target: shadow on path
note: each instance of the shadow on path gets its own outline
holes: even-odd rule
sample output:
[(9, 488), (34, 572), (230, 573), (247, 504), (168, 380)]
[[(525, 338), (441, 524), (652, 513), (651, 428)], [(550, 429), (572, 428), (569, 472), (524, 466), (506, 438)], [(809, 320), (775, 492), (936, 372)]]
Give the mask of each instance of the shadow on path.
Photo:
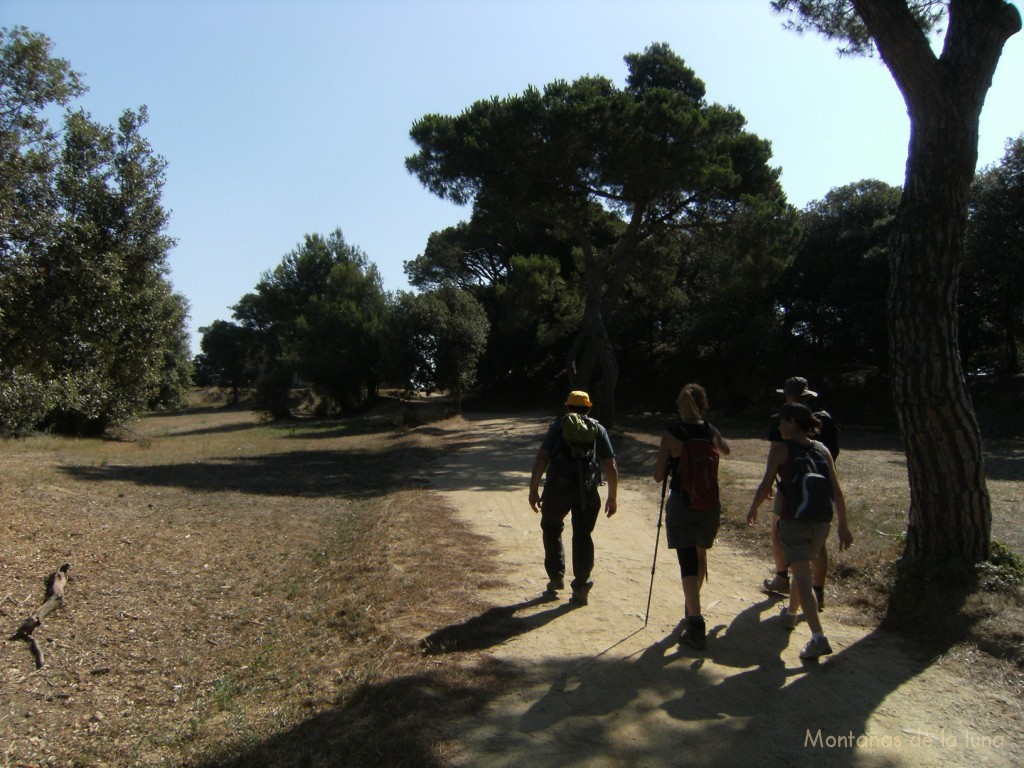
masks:
[(446, 627), (436, 631), (422, 640), (421, 645), (425, 653), (432, 655), (481, 650), (503, 643), (514, 637), (539, 628), (575, 609), (571, 603), (563, 602), (554, 607), (524, 616), (515, 615), (521, 610), (553, 602), (558, 598), (542, 595), (535, 598), (512, 605), (492, 608), (464, 622)]
[[(931, 722), (932, 743), (921, 743), (933, 752), (906, 762), (906, 753), (885, 748), (892, 744), (910, 746), (914, 737), (925, 739), (912, 727), (916, 714), (902, 721), (897, 704), (880, 719), (879, 708), (903, 685), (927, 669), (928, 664), (902, 651), (899, 639), (877, 630), (822, 662), (788, 666), (782, 654), (793, 638), (773, 615), (764, 616), (773, 601), (765, 600), (740, 613), (727, 627), (718, 627), (705, 652), (694, 651), (677, 645), (679, 627), (638, 654), (621, 659), (550, 659), (527, 671), (528, 677), (550, 679), (547, 691), (520, 714), (492, 712), (482, 732), (499, 734), (472, 748), (489, 754), (500, 749), (539, 756), (536, 765), (556, 765), (552, 757), (569, 749), (580, 761), (606, 759), (611, 764), (675, 765), (747, 765), (755, 754), (759, 765), (887, 766), (965, 760), (962, 738), (960, 755), (943, 754), (937, 735), (948, 723)], [(628, 722), (629, 740), (617, 731)], [(650, 711), (659, 710), (664, 716), (655, 718)]]
[[(791, 639), (774, 618), (763, 618), (769, 600), (743, 611), (727, 627), (719, 628), (704, 654), (676, 646), (677, 629), (630, 657), (611, 658), (607, 649), (593, 657), (551, 657), (523, 667), (517, 689), (528, 698), (537, 684), (547, 680), (545, 691), (524, 710), (496, 707), (494, 686), (452, 687), (441, 672), (412, 675), (366, 686), (361, 695), (255, 746), (235, 760), (205, 765), (352, 765), (351, 755), (377, 749), (385, 764), (445, 766), (423, 726), (425, 716), (437, 723), (455, 716), (476, 732), (464, 743), (475, 765), (501, 766), (618, 765), (819, 765), (876, 767), (943, 764), (968, 765), (972, 756), (961, 742), (957, 753), (934, 740), (908, 756), (906, 749), (917, 732), (902, 718), (899, 700), (885, 708), (892, 711), (880, 722), (876, 714), (898, 688), (928, 667), (899, 649), (892, 636), (876, 631), (820, 664), (788, 667), (780, 655)], [(537, 599), (490, 610), (464, 623), (439, 630), (427, 639), (444, 653), (486, 648), (566, 613), (564, 605), (525, 618), (514, 613), (541, 604)], [(827, 739), (848, 739), (871, 738), (867, 745), (827, 747)], [(377, 741), (383, 733), (402, 734), (385, 743)], [(993, 764), (1013, 764), (1008, 754), (994, 760)], [(905, 745), (902, 751), (885, 748), (892, 741)], [(944, 724), (932, 723), (934, 736)]]

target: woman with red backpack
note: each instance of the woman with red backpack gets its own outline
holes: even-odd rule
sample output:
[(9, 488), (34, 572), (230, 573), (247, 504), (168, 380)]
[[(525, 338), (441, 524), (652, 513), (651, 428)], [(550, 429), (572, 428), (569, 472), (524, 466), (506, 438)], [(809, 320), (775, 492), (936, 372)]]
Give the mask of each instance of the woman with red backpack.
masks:
[(700, 603), (700, 589), (707, 576), (707, 550), (713, 546), (721, 520), (721, 508), (718, 491), (718, 456), (730, 454), (730, 446), (720, 432), (705, 419), (708, 408), (708, 397), (703, 387), (693, 382), (683, 387), (676, 401), (680, 419), (663, 433), (653, 477), (657, 482), (668, 483), (671, 489), (665, 509), (666, 534), (669, 548), (676, 550), (682, 578), (685, 626), (678, 641), (697, 649), (706, 648), (706, 627)]

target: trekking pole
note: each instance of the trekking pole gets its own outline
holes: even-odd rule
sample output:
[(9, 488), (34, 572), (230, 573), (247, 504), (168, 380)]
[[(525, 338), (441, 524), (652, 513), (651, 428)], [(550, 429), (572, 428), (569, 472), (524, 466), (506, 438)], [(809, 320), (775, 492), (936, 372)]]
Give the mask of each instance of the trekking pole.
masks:
[(657, 528), (655, 548), (652, 563), (650, 586), (645, 616), (644, 627), (648, 625), (649, 614), (652, 595), (657, 556), (660, 539), (660, 533), (662, 525), (662, 517), (664, 508), (668, 478), (668, 471), (662, 481), (661, 501), (659, 507), (659, 514)]

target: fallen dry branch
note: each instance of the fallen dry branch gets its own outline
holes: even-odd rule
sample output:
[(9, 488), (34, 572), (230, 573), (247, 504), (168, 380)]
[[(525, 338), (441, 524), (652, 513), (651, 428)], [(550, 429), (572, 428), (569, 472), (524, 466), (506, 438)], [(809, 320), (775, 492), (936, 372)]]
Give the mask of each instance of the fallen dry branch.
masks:
[(67, 573), (71, 566), (67, 562), (48, 579), (46, 599), (44, 603), (24, 621), (20, 628), (13, 634), (12, 639), (20, 639), (28, 642), (36, 663), (36, 667), (41, 669), (45, 664), (45, 657), (33, 633), (42, 623), (44, 619), (56, 610), (63, 604), (64, 590), (68, 581)]

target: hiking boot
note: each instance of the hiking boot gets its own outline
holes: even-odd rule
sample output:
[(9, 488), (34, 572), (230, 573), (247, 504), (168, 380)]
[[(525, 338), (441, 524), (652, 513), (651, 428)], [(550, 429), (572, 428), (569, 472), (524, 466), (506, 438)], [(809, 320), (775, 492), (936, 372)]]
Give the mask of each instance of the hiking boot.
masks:
[(546, 586), (546, 594), (551, 595), (557, 595), (558, 591), (564, 590), (565, 586), (563, 577), (557, 577), (549, 580)]
[(805, 660), (813, 660), (825, 655), (830, 655), (833, 651), (826, 637), (822, 635), (811, 639), (800, 653), (800, 659)]
[(782, 622), (783, 628), (789, 631), (793, 631), (796, 627), (799, 618), (797, 614), (790, 612), (787, 606), (783, 606), (780, 612), (780, 617)]
[(579, 606), (586, 606), (588, 603), (588, 598), (589, 592), (594, 583), (588, 578), (584, 579), (575, 578), (570, 584), (572, 590), (572, 594), (570, 598), (570, 602)]
[(588, 605), (589, 599), (589, 588), (573, 588), (570, 600), (571, 603), (579, 606), (584, 606)]
[(765, 579), (763, 582), (763, 590), (769, 593), (789, 594), (790, 588), (790, 581), (789, 577), (782, 574), (777, 574), (771, 579)]
[(699, 650), (706, 648), (706, 625), (703, 617), (691, 617), (686, 617), (686, 626), (679, 638), (679, 643), (693, 648)]

